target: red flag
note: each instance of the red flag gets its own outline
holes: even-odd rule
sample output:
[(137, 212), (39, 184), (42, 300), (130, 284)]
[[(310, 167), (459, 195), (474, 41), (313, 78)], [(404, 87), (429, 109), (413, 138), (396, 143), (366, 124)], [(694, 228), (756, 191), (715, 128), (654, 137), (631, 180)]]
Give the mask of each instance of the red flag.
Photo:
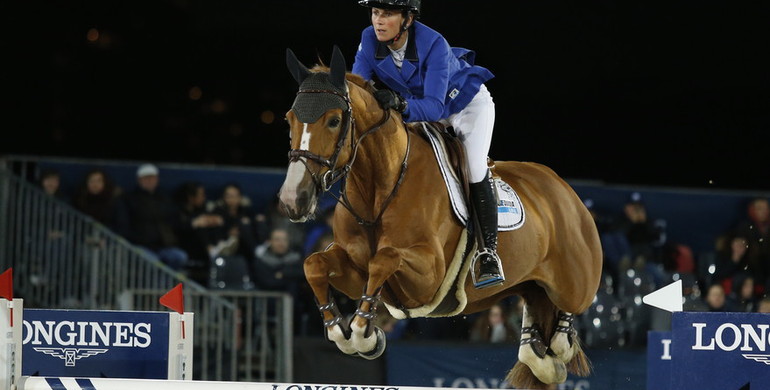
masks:
[(0, 297), (4, 298), (10, 301), (14, 300), (13, 299), (13, 285), (12, 268), (10, 268), (4, 272), (0, 276)]
[(10, 268), (4, 272), (0, 276), (0, 297), (7, 299), (9, 301), (8, 306), (10, 310), (9, 319), (11, 328), (14, 322), (13, 317), (13, 285), (12, 268)]
[(184, 307), (183, 290), (182, 283), (180, 283), (164, 295), (159, 299), (159, 303), (164, 306), (179, 313), (180, 314), (184, 314)]

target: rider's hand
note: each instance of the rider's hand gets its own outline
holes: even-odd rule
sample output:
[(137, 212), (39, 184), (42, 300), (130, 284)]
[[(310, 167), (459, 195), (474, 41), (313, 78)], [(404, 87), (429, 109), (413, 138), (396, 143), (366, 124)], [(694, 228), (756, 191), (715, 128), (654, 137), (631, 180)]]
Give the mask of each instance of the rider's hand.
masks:
[(374, 96), (382, 108), (386, 110), (392, 108), (399, 112), (403, 113), (406, 110), (407, 104), (406, 100), (394, 91), (387, 89), (382, 89), (374, 92)]

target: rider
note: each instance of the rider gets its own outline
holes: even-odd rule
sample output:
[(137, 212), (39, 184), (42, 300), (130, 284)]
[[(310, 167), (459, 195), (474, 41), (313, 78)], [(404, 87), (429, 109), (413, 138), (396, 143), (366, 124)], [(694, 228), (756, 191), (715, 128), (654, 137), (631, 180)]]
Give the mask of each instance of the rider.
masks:
[(504, 280), (497, 250), (497, 209), (495, 188), (487, 164), (487, 158), (492, 136), (495, 114), (494, 102), (484, 83), (495, 76), (488, 69), (474, 65), (475, 52), (461, 48), (452, 48), (441, 34), (416, 20), (420, 15), (420, 0), (359, 0), (358, 4), (371, 9), (371, 25), (364, 29), (351, 71), (370, 81), (375, 76), (390, 89), (376, 90), (375, 97), (384, 109), (393, 108), (400, 112), (404, 121), (441, 121), (452, 126), (466, 152), (472, 203), (481, 229), (484, 248), (479, 248), (474, 257), (473, 264), (480, 264), (475, 286), (481, 288), (500, 284)]

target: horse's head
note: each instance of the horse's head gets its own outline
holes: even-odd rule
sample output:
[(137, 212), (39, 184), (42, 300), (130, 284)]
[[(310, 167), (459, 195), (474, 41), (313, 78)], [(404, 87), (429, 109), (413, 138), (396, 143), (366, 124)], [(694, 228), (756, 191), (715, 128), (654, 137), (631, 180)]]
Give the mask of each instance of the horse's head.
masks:
[(352, 135), (352, 111), (346, 80), (346, 68), (345, 61), (339, 49), (335, 46), (330, 67), (328, 72), (319, 69), (309, 70), (300, 62), (291, 50), (287, 48), (287, 65), (292, 75), (299, 85), (299, 90), (292, 107), (285, 116), (290, 128), (290, 140), (289, 165), (286, 178), (280, 192), (280, 200), (292, 221), (303, 222), (314, 213), (320, 193), (328, 189), (345, 171), (339, 168), (350, 158), (351, 150), (345, 146), (350, 144)]

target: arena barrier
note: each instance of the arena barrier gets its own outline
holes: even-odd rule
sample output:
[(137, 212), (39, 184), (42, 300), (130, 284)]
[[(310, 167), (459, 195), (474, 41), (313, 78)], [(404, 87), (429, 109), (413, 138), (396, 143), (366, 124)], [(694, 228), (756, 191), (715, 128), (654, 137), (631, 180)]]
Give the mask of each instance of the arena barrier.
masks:
[(672, 313), (672, 324), (670, 332), (648, 332), (647, 390), (689, 389), (710, 390), (741, 390), (751, 388), (752, 383), (756, 388), (768, 388), (770, 381), (770, 314), (762, 313), (727, 312), (681, 312), (681, 289), (676, 294), (672, 294), (669, 300), (675, 304), (653, 305), (662, 308), (668, 307)]
[[(150, 380), (191, 380), (193, 363), (193, 337), (194, 313), (121, 311), (56, 310), (23, 309), (23, 299), (0, 299), (0, 331), (5, 337), (0, 339), (0, 390), (24, 389), (22, 378), (69, 377), (78, 377), (73, 383), (86, 382), (88, 377), (102, 377)], [(56, 380), (47, 380), (49, 388), (56, 385)]]

